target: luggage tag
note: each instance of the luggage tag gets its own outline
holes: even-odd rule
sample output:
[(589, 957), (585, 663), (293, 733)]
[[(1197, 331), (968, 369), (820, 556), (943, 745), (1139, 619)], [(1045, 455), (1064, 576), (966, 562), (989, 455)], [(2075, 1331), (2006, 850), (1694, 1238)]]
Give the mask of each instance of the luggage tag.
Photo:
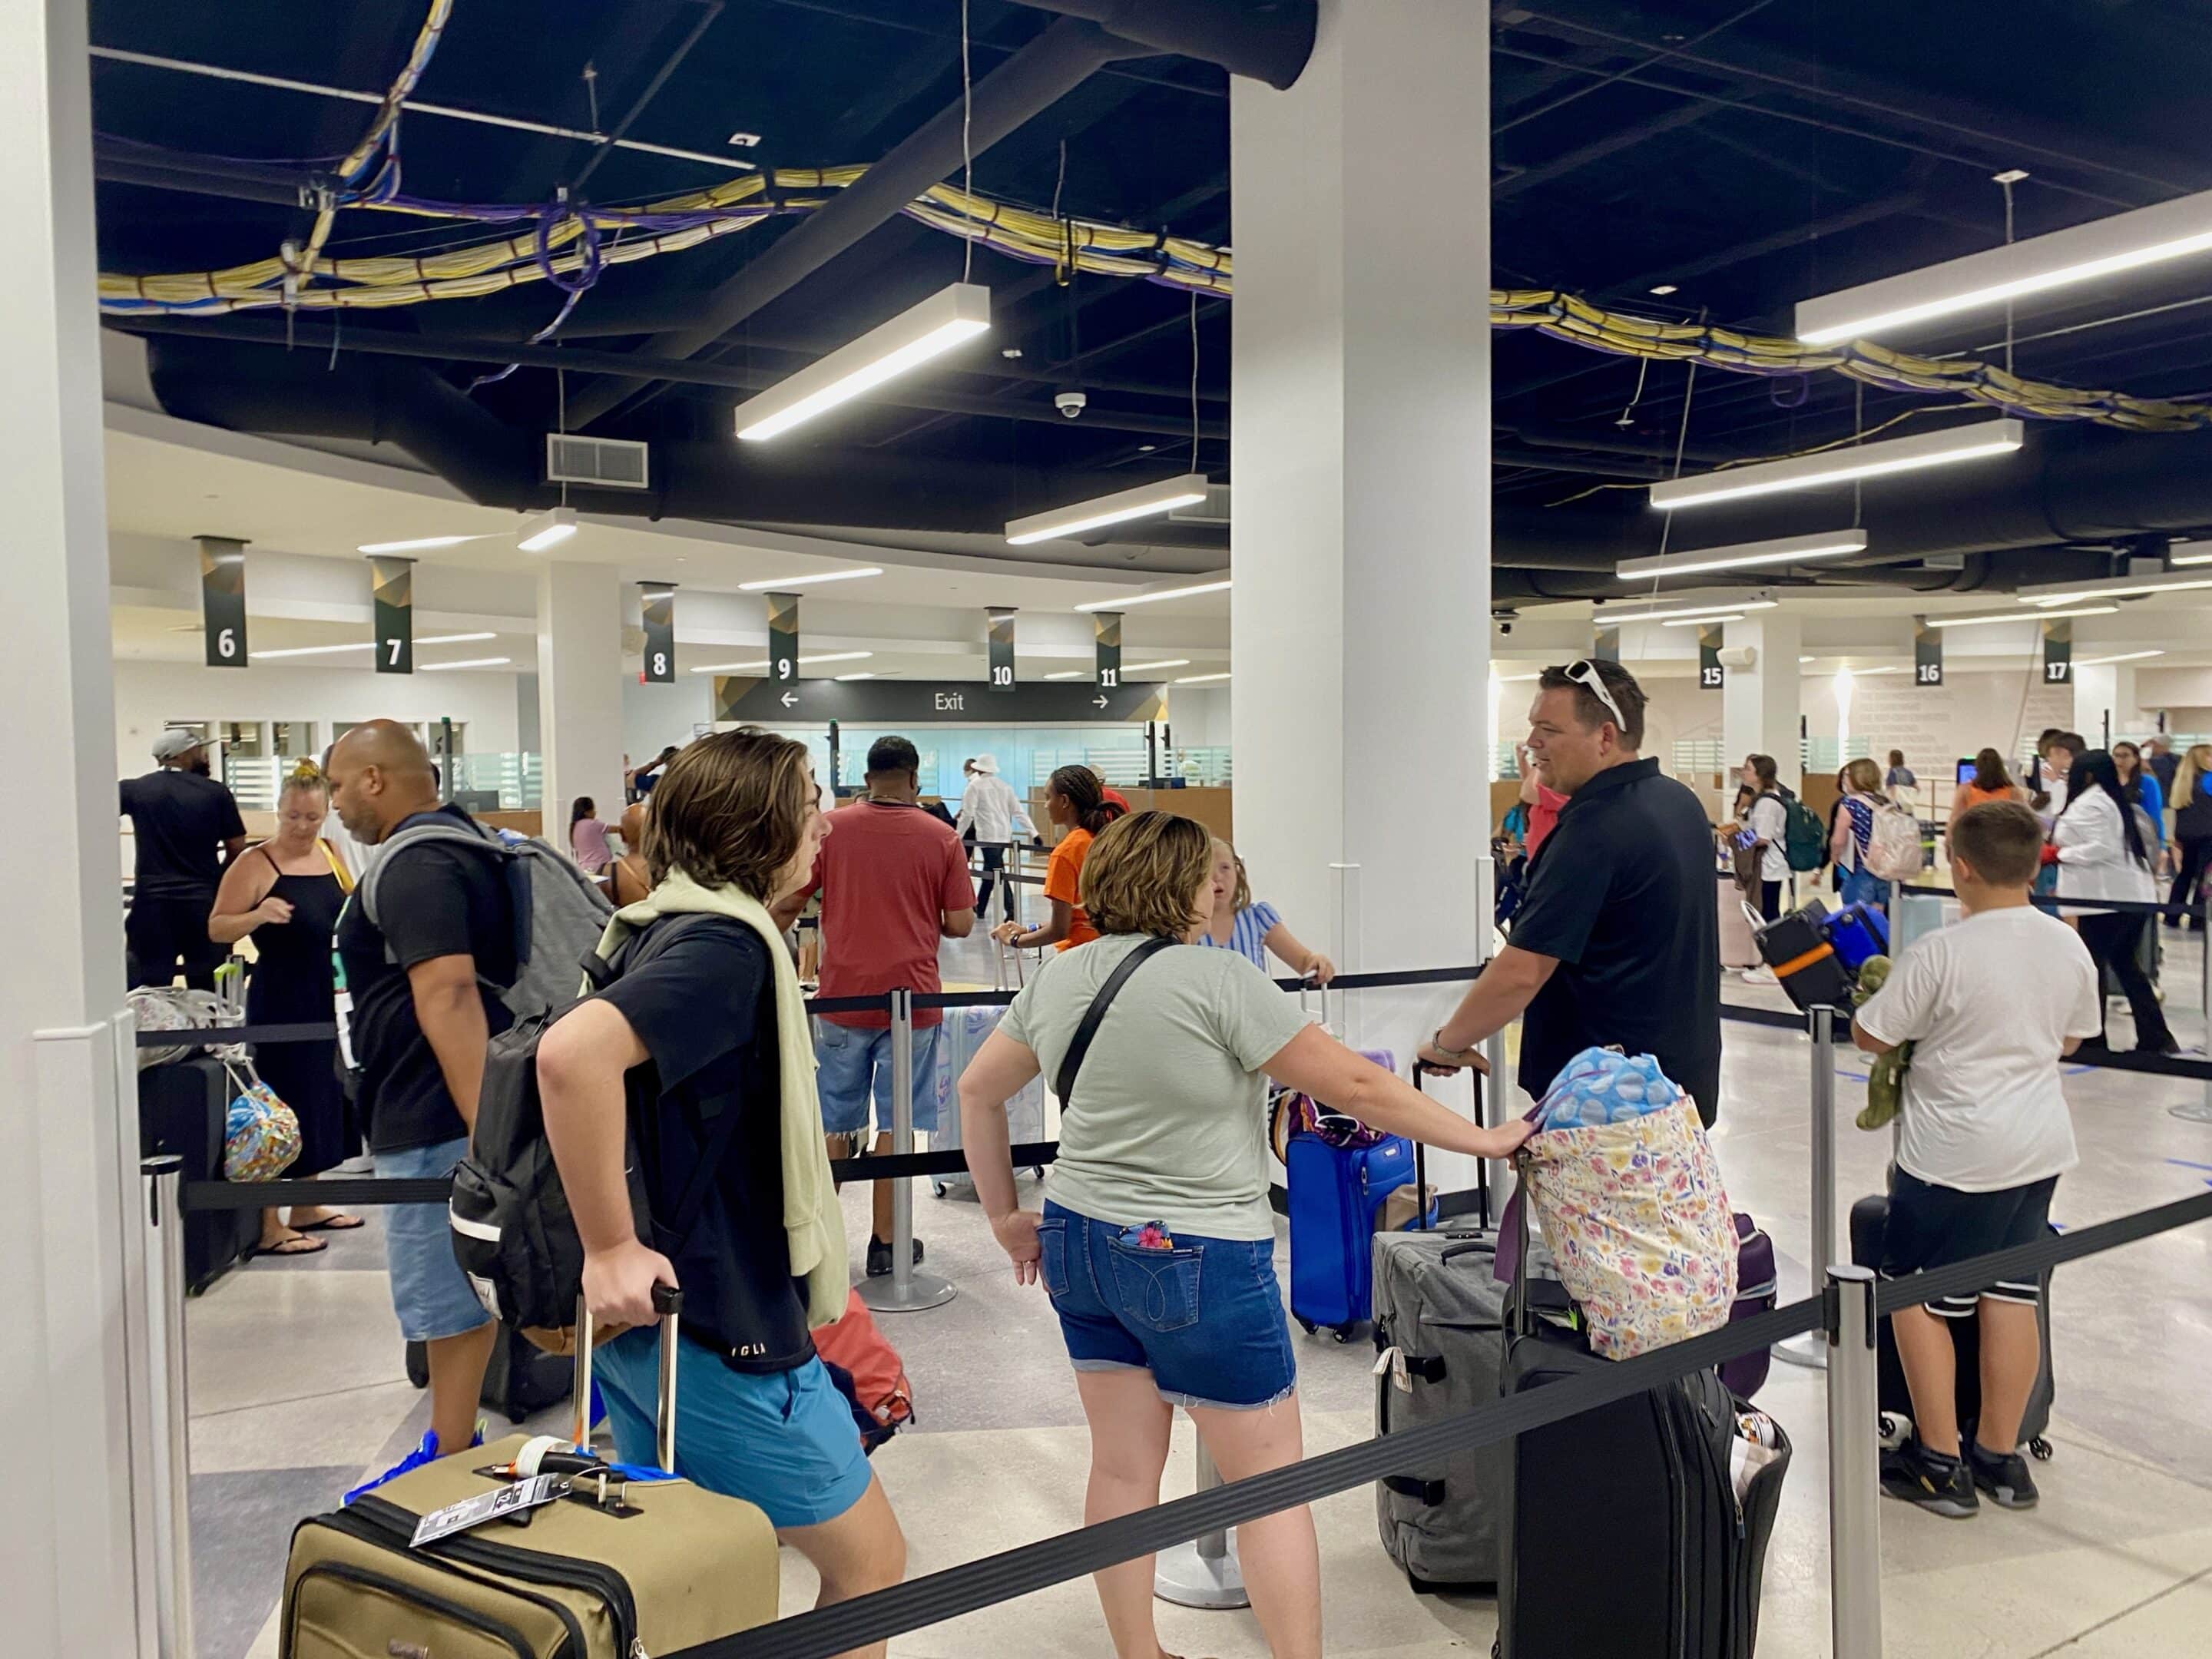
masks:
[(1379, 1355), (1371, 1370), (1370, 1375), (1379, 1377), (1388, 1374), (1395, 1386), (1401, 1392), (1410, 1395), (1412, 1391), (1408, 1370), (1402, 1350), (1394, 1345)]
[(522, 1516), (531, 1510), (561, 1498), (568, 1491), (569, 1476), (544, 1474), (479, 1494), (428, 1513), (419, 1521), (410, 1546), (416, 1548), (495, 1520)]

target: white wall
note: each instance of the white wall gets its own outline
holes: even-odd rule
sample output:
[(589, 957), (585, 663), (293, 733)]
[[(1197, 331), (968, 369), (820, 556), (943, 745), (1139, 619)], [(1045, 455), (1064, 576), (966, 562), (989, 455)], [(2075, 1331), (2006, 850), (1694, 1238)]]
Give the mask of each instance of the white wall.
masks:
[[(1946, 684), (1933, 689), (1915, 686), (1908, 675), (1855, 676), (1850, 720), (1852, 735), (1865, 737), (1874, 756), (1883, 760), (1891, 746), (1904, 750), (1908, 765), (1925, 779), (1948, 778), (1959, 759), (1993, 745), (2011, 760), (2026, 751), (2040, 731), (2051, 726), (2070, 726), (2075, 714), (2071, 688), (2043, 686), (2038, 670), (1962, 672), (1947, 668)], [(1834, 737), (1838, 724), (1833, 679), (1825, 675), (1805, 682), (1804, 705), (1812, 736)]]
[(714, 676), (685, 673), (679, 669), (678, 679), (673, 684), (640, 684), (633, 675), (624, 675), (622, 684), (623, 747), (633, 766), (658, 753), (668, 744), (687, 744), (693, 737), (695, 726), (712, 721)]
[(1228, 685), (1173, 688), (1169, 694), (1170, 719), (1175, 745), (1179, 748), (1224, 747), (1231, 744), (1231, 690)]
[(212, 669), (196, 664), (125, 660), (114, 665), (115, 730), (118, 765), (125, 776), (150, 770), (150, 742), (167, 724), (181, 721), (302, 720), (319, 722), (318, 744), (328, 744), (331, 723), (386, 717), (408, 722), (447, 718), (467, 724), (465, 749), (475, 753), (509, 750), (517, 747), (516, 676), (491, 670), (380, 676), (370, 670), (252, 665), (244, 669)]

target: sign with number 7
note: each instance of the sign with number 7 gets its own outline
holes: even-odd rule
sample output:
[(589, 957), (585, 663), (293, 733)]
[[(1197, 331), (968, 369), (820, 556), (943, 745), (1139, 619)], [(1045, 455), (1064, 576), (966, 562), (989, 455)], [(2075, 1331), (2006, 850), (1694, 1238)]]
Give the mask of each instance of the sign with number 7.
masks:
[(375, 638), (375, 669), (378, 673), (409, 674), (412, 673), (411, 559), (384, 556), (369, 556), (373, 583), (373, 617)]

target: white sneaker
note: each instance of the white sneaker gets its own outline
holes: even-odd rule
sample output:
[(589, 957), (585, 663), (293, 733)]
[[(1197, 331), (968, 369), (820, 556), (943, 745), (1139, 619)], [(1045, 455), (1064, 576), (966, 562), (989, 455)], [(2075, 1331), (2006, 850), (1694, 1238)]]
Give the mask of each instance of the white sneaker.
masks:
[(1748, 984), (1771, 985), (1778, 984), (1778, 979), (1771, 968), (1762, 966), (1753, 969), (1741, 970), (1741, 977), (1744, 982)]

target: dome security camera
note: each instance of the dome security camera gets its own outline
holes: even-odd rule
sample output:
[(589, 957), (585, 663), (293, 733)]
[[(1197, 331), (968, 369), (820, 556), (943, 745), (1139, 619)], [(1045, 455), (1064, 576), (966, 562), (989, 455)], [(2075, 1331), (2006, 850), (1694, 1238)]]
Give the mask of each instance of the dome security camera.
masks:
[(1087, 406), (1087, 396), (1083, 391), (1070, 389), (1056, 392), (1054, 400), (1054, 405), (1064, 416), (1071, 420), (1077, 418)]

